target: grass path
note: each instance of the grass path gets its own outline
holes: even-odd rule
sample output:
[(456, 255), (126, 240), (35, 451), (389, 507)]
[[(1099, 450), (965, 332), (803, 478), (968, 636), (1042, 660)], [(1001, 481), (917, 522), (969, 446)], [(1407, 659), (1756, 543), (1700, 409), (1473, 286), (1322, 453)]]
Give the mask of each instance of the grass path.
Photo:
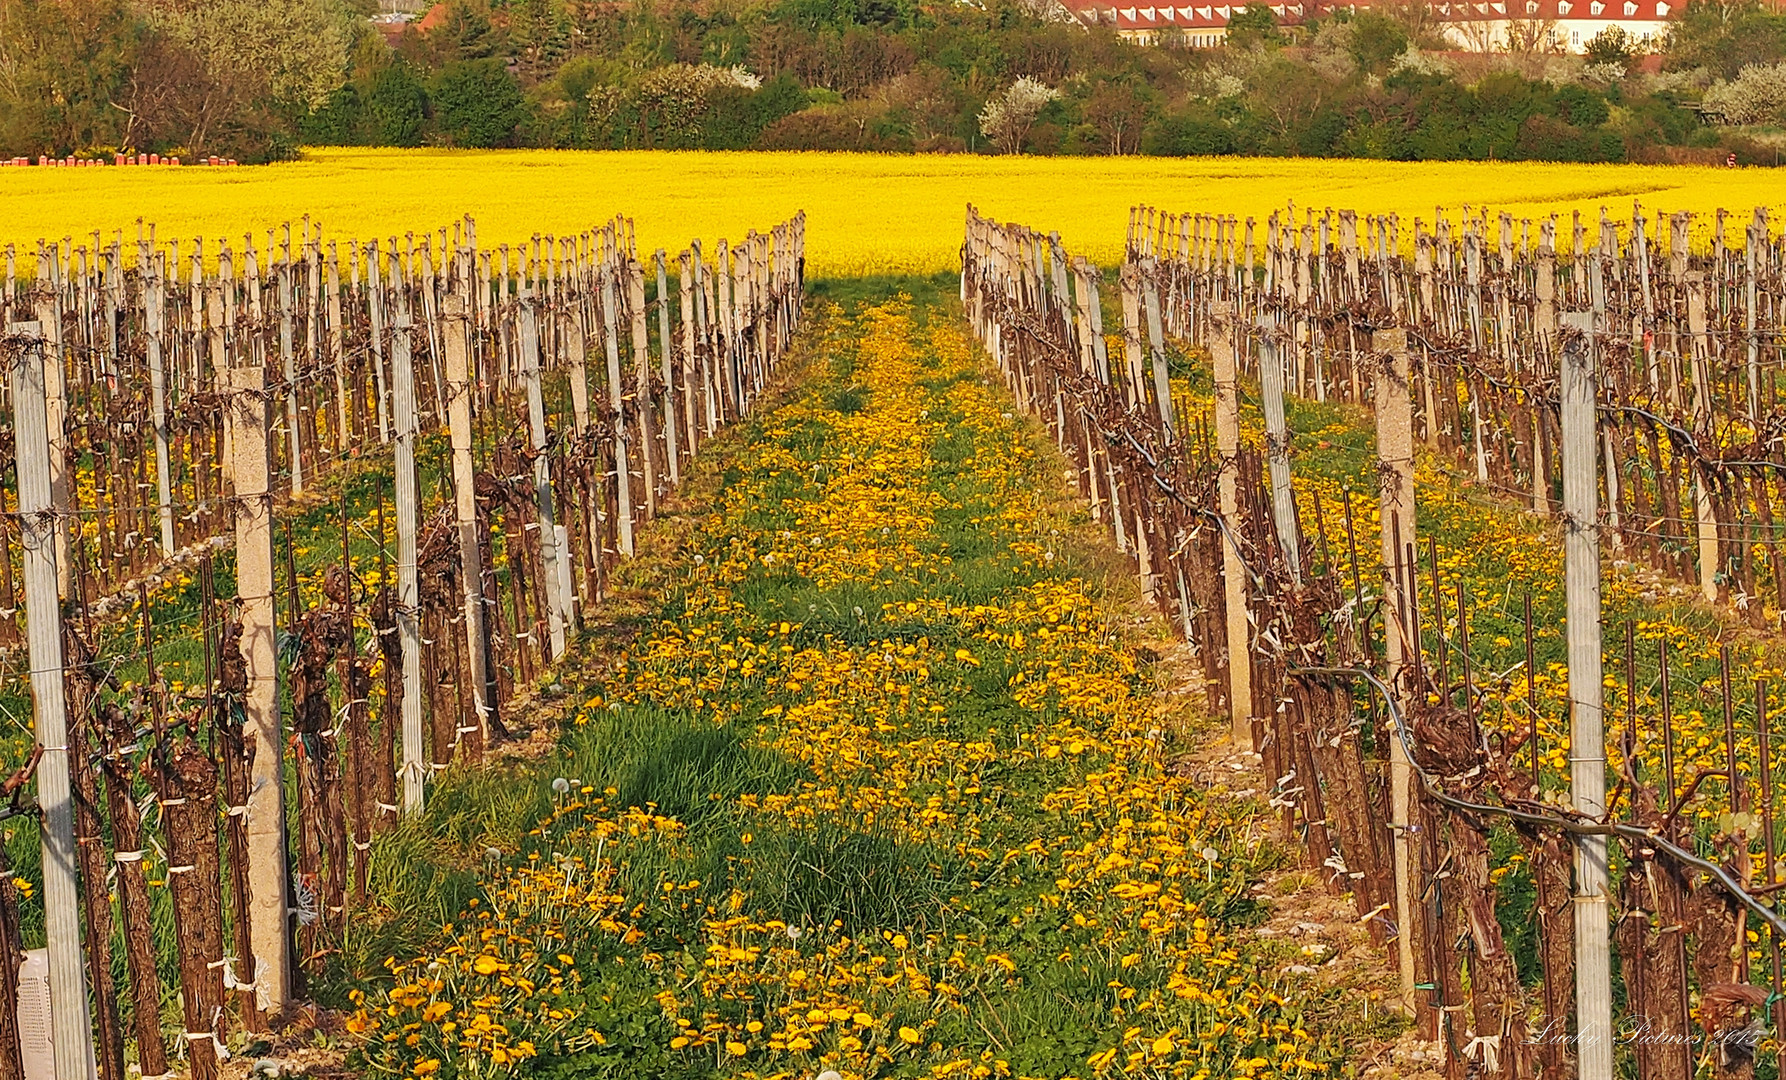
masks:
[[(658, 603), (606, 676), (574, 692), (562, 738), (549, 756), (493, 774), (445, 779), (428, 816), (398, 835), (403, 874), (385, 879), (392, 916), (361, 943), (348, 1022), (370, 1074), (385, 1076), (808, 1076), (833, 1068), (848, 1076), (1306, 1076), (1335, 1071), (1341, 1048), (1304, 1027), (1321, 1003), (1305, 955), (1282, 939), (1244, 930), (1265, 916), (1257, 882), (1285, 860), (1267, 841), (1264, 805), (1174, 768), (1198, 733), (1157, 691), (1164, 680), (1128, 584), (1110, 573), (1059, 482), (1059, 463), (1036, 428), (1019, 420), (939, 301), (902, 298), (838, 309), (815, 302), (807, 377), (724, 448), (713, 513), (689, 532)], [(451, 903), (419, 904), (418, 880)]]

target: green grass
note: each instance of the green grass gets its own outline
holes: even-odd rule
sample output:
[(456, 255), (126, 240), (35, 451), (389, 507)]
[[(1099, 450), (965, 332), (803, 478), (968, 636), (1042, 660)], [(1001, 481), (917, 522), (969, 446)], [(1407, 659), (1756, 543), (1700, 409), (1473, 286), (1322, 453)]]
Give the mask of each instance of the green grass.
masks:
[[(692, 993), (712, 924), (734, 919), (787, 926), (822, 968), (824, 949), (912, 938), (913, 948), (1015, 957), (1024, 974), (1010, 983), (973, 977), (962, 1005), (896, 1021), (928, 1024), (926, 1038), (994, 1053), (1023, 1075), (1083, 1073), (1086, 1059), (1120, 1035), (1128, 986), (1163, 987), (1175, 971), (1155, 954), (1147, 929), (1112, 924), (1112, 943), (1065, 918), (1054, 859), (1113, 825), (1044, 804), (1100, 770), (1153, 772), (1157, 763), (1092, 751), (1079, 758), (1018, 753), (1046, 733), (1088, 722), (1057, 699), (1020, 704), (1014, 687), (1038, 671), (1036, 658), (981, 636), (959, 614), (976, 604), (1011, 606), (1035, 582), (1071, 581), (1089, 605), (1113, 605), (1092, 619), (1134, 624), (1105, 579), (1122, 570), (1092, 535), (1085, 510), (1056, 493), (1061, 468), (1039, 427), (1013, 422), (1024, 449), (1016, 492), (993, 486), (971, 463), (987, 448), (948, 395), (997, 381), (990, 372), (947, 370), (921, 380), (926, 415), (937, 421), (925, 485), (940, 498), (934, 520), (913, 542), (948, 562), (825, 584), (750, 559), (716, 615), (701, 575), (673, 576), (642, 625), (641, 642), (674, 632), (726, 643), (774, 640), (763, 676), (730, 675), (671, 705), (661, 691), (631, 696), (627, 682), (637, 670), (702, 677), (724, 672), (696, 656), (659, 669), (645, 650), (622, 658), (625, 673), (573, 697), (573, 719), (546, 756), (478, 773), (452, 770), (435, 785), (427, 810), (379, 845), (378, 918), (367, 919), (328, 993), (336, 1001), (352, 985), (379, 992), (383, 959), (434, 955), (443, 921), (472, 926), (530, 856), (612, 865), (641, 940), (629, 950), (593, 933), (563, 942), (587, 973), (586, 950), (604, 958), (572, 1002), (575, 1018), (607, 1036), (601, 1048), (554, 1035), (527, 1069), (534, 1076), (721, 1076), (742, 1067), (663, 1050), (670, 1035), (652, 992)], [(783, 689), (785, 655), (817, 653), (851, 664), (911, 648), (928, 663), (925, 699), (943, 707), (890, 712), (886, 738), (903, 747), (982, 742), (1000, 751), (985, 765), (940, 759), (933, 774), (898, 781), (900, 796), (959, 815), (954, 825), (924, 832), (866, 812), (819, 812), (811, 819), (764, 809), (766, 799), (830, 793), (837, 782), (796, 762), (780, 710), (807, 699)], [(686, 552), (717, 568), (761, 538), (795, 526), (831, 470), (845, 468), (839, 424), (879, 408), (850, 339), (838, 336), (791, 399), (813, 412), (750, 420), (712, 463), (727, 516), (700, 531)], [(1221, 803), (1207, 841), (1222, 850), (1221, 868), (1173, 880), (1172, 889), (1221, 933), (1237, 933), (1266, 913), (1252, 886), (1287, 855), (1257, 838), (1253, 805)], [(558, 777), (597, 792), (608, 808), (646, 807), (681, 824), (672, 836), (597, 843), (551, 820)], [(926, 321), (949, 317), (953, 278), (897, 284), (919, 300), (913, 336), (921, 341)], [(884, 618), (883, 606), (911, 601), (958, 606), (954, 613)], [(1205, 794), (1172, 788), (1176, 802), (1147, 813), (1204, 813)], [(895, 782), (870, 771), (836, 789), (846, 801)], [(1249, 972), (1269, 972), (1288, 958), (1247, 941)], [(819, 298), (884, 299), (889, 287), (820, 288)], [(1038, 542), (1058, 554), (1046, 567), (1013, 556), (1016, 541)], [(1121, 678), (1127, 693), (1149, 694), (1158, 674), (1145, 664)], [(752, 997), (715, 999), (708, 1008), (723, 1016), (754, 1015)], [(1187, 750), (1194, 736), (1178, 729), (1160, 736), (1162, 758)], [(1033, 500), (1033, 518), (1013, 524), (1004, 514), (1007, 499)], [(652, 957), (664, 983), (642, 980), (634, 959)], [(956, 663), (955, 649), (972, 646), (977, 664)], [(1016, 856), (1036, 840), (1047, 840), (1047, 854)], [(782, 475), (764, 478), (758, 460), (774, 460)], [(1097, 631), (1118, 651), (1122, 635), (1106, 627)], [(921, 1071), (901, 1063), (889, 1076)]]

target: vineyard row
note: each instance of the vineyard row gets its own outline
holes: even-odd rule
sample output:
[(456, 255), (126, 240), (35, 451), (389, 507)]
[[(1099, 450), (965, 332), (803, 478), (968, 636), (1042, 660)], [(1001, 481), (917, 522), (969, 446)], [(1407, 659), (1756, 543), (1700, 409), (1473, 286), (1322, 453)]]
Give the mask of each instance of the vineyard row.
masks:
[[(178, 1046), (195, 1078), (216, 1077), (230, 1026), (261, 1033), (288, 1011), (294, 987), (338, 946), (355, 904), (365, 903), (371, 840), (423, 805), (429, 777), (505, 738), (511, 704), (564, 652), (582, 610), (606, 594), (615, 562), (634, 553), (636, 531), (678, 487), (701, 444), (748, 413), (770, 382), (802, 314), (805, 220), (799, 216), (734, 244), (640, 258), (629, 219), (515, 248), (480, 249), (470, 218), (432, 236), (327, 244), (309, 223), (239, 248), (161, 245), (141, 231), (128, 269), (123, 242), (40, 246), (28, 283), (7, 251), (0, 412), (12, 435), (0, 452), (6, 558), (0, 558), (0, 649), (8, 683), (30, 682), (36, 749), (5, 787), (0, 817), (40, 818), (50, 999), (57, 1080), (124, 1080), (127, 1040), (145, 1078), (172, 1071), (160, 1024), (161, 984), (147, 864), (165, 859), (184, 1031)], [(187, 577), (197, 580), (203, 689), (181, 693), (156, 668), (152, 591), (171, 592)], [(293, 521), (330, 513), (342, 552), (307, 598), (298, 587)], [(0, 846), (0, 1001), (18, 1001), (21, 937), (17, 888)], [(0, 1079), (23, 1075), (18, 1014), (0, 1009)], [(378, 570), (356, 564), (351, 547), (374, 517)], [(114, 922), (123, 922), (125, 993), (113, 984)], [(393, 476), (394, 560), (386, 550), (384, 475)], [(373, 477), (374, 513), (349, 502)], [(286, 521), (283, 576), (276, 555), (275, 518)], [(218, 554), (233, 546), (233, 596)], [(116, 678), (126, 662), (147, 672), (131, 685)], [(24, 801), (34, 770), (37, 805)], [(335, 484), (339, 508), (318, 490)]]
[[(1696, 1057), (1720, 1076), (1749, 1076), (1767, 1017), (1780, 1031), (1780, 918), (1773, 810), (1777, 779), (1767, 684), (1756, 683), (1752, 735), (1735, 727), (1745, 694), (1723, 652), (1721, 763), (1681, 775), (1674, 719), (1686, 692), (1670, 685), (1670, 646), (1658, 645), (1661, 717), (1639, 713), (1636, 637), (1627, 623), (1622, 681), (1603, 670), (1601, 550), (1640, 557), (1759, 626), (1781, 587), (1778, 516), (1786, 456), (1778, 394), (1785, 247), (1759, 213), (1741, 249), (1726, 247), (1721, 224), (1711, 252), (1690, 252), (1687, 215), (1660, 219), (1671, 245), (1654, 251), (1640, 214), (1623, 230), (1606, 218), (1591, 240), (1579, 221), (1560, 252), (1554, 225), (1487, 219), (1416, 224), (1412, 258), (1403, 256), (1396, 220), (1285, 212), (1263, 223), (1135, 209), (1121, 272), (1122, 357), (1107, 351), (1097, 268), (1069, 256), (1057, 237), (969, 214), (962, 268), (962, 302), (1020, 404), (1043, 420), (1076, 470), (1080, 491), (1202, 661), (1212, 700), (1232, 717), (1235, 742), (1262, 757), (1282, 840), (1295, 843), (1388, 948), (1422, 1037), (1441, 1042), (1447, 1075), (1610, 1078), (1617, 1033), (1642, 1025), (1630, 1048), (1641, 1076), (1693, 1076)], [(1472, 663), (1468, 582), (1442, 588), (1436, 544), (1427, 574), (1416, 515), (1416, 444), (1486, 487), (1556, 517), (1563, 528), (1569, 720), (1567, 775), (1544, 771), (1528, 596), (1523, 700)], [(1343, 494), (1343, 526), (1293, 459), (1292, 399), (1369, 405), (1377, 433), (1364, 508)], [(1516, 867), (1532, 888), (1541, 978), (1523, 979), (1507, 937), (1501, 876)], [(1609, 756), (1604, 693), (1616, 685), (1627, 715)], [(1610, 949), (1617, 945), (1624, 993), (1615, 1019)], [(1194, 367), (1179, 368), (1172, 342), (1187, 346)]]

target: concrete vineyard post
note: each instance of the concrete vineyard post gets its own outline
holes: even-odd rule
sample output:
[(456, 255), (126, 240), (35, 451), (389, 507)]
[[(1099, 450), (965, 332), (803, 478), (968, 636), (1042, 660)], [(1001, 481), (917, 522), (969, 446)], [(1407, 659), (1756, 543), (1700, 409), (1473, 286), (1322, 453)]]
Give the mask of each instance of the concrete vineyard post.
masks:
[[(1712, 390), (1703, 274), (1697, 270), (1681, 274), (1681, 286), (1687, 293), (1688, 339), (1687, 344), (1694, 390), (1693, 421), (1696, 438), (1706, 445), (1716, 445), (1712, 429)], [(1704, 462), (1695, 460), (1692, 464), (1697, 533), (1699, 575), (1702, 592), (1708, 602), (1717, 602), (1721, 572), (1719, 530), (1710, 482)]]
[(18, 481), (19, 524), (24, 555), (27, 624), (35, 734), (44, 751), (37, 767), (37, 796), (42, 809), (42, 861), (44, 885), (45, 938), (49, 954), (53, 1039), (57, 1080), (90, 1080), (96, 1069), (81, 932), (63, 664), (63, 631), (58, 590), (56, 516), (52, 497), (51, 444), (46, 395), (46, 343), (40, 322), (11, 323), (8, 335), (26, 341), (13, 355), (9, 375)]
[(401, 776), (404, 813), (414, 815), (423, 809), (429, 757), (422, 713), (421, 633), (419, 615), (418, 544), (419, 516), (415, 453), (417, 430), (410, 320), (400, 309), (392, 326), (392, 379), (394, 420), (394, 502), (397, 518), (397, 624), (402, 653)]
[(387, 403), (387, 390), (385, 368), (386, 319), (377, 240), (366, 246), (368, 308), (371, 352), (370, 356), (374, 383), (377, 422), (381, 444), (389, 444), (392, 438)]
[(1158, 263), (1150, 260), (1143, 265), (1142, 294), (1158, 415), (1168, 442), (1176, 441), (1177, 433), (1173, 410), (1161, 319), (1158, 274)]
[[(1573, 312), (1563, 318), (1566, 329), (1561, 370), (1561, 416), (1563, 435), (1566, 624), (1571, 714), (1571, 799), (1576, 810), (1590, 820), (1605, 813), (1605, 771), (1597, 467), (1597, 382), (1593, 315)], [(1608, 842), (1605, 836), (1580, 836), (1576, 842), (1574, 917), (1576, 952), (1576, 995), (1579, 1080), (1611, 1080), (1614, 1071), (1609, 930)]]
[(1285, 415), (1283, 351), (1275, 334), (1274, 321), (1262, 321), (1259, 357), (1260, 382), (1266, 430), (1266, 452), (1268, 461), (1274, 523), (1286, 566), (1292, 581), (1300, 583), (1302, 572), (1290, 471), (1290, 436)]
[(661, 420), (665, 443), (665, 459), (671, 488), (680, 486), (680, 449), (678, 443), (678, 411), (675, 392), (666, 253), (661, 247), (653, 255), (656, 284), (660, 374), (664, 397)]
[(459, 541), (465, 630), (472, 682), (471, 694), (477, 722), (487, 743), (491, 728), (490, 680), (485, 651), (483, 569), (474, 483), (475, 465), (473, 458), (472, 392), (468, 351), (468, 327), (462, 297), (448, 294), (442, 301), (446, 358), (445, 363), (455, 505), (455, 522)]
[(634, 554), (634, 524), (631, 473), (631, 454), (624, 413), (624, 398), (618, 341), (618, 321), (616, 275), (618, 268), (610, 268), (603, 273), (601, 294), (609, 403), (612, 413), (613, 460), (616, 483), (618, 541), (622, 555), (630, 557)]
[(174, 517), (172, 505), (167, 416), (166, 384), (163, 353), (163, 338), (165, 331), (165, 294), (162, 257), (157, 253), (149, 266), (143, 268), (146, 275), (145, 296), (145, 353), (150, 376), (151, 412), (156, 459), (157, 509), (161, 549), (164, 556), (171, 556), (175, 550)]
[[(323, 365), (320, 357), (322, 270), (320, 244), (320, 225), (317, 230), (317, 238), (310, 238), (308, 222), (304, 247), (305, 292), (305, 336), (304, 355), (312, 370), (320, 370)], [(312, 413), (308, 421), (315, 451), (321, 452), (322, 444), (318, 416)]]
[(531, 285), (524, 285), (520, 303), (522, 371), (527, 400), (530, 446), (535, 455), (533, 467), (538, 519), (538, 534), (544, 580), (552, 585), (546, 589), (550, 646), (549, 659), (555, 659), (564, 654), (567, 628), (562, 594), (557, 584), (561, 581), (560, 558), (553, 507), (553, 493), (549, 449), (547, 440), (540, 366), (540, 348), (534, 291)]
[(589, 410), (586, 333), (583, 318), (583, 305), (579, 304), (577, 310), (572, 312), (564, 319), (565, 333), (568, 340), (568, 379), (572, 405), (574, 432), (580, 437), (589, 427)]
[(346, 378), (346, 364), (343, 349), (343, 328), (337, 245), (331, 240), (327, 269), (327, 362), (332, 370), (336, 391), (336, 451), (344, 454), (348, 449), (352, 434), (350, 415), (351, 405)]
[(697, 240), (692, 246), (695, 287), (695, 317), (696, 337), (700, 344), (698, 359), (704, 409), (704, 426), (701, 432), (702, 438), (711, 438), (719, 424), (718, 379), (715, 368), (719, 343), (714, 340), (714, 286), (703, 260), (700, 245)]
[[(1376, 418), (1380, 487), (1379, 497), (1384, 581), (1384, 608), (1388, 685), (1399, 690), (1401, 672), (1419, 652), (1418, 628), (1410, 625), (1409, 600), (1400, 588), (1398, 571), (1406, 561), (1402, 552), (1415, 543), (1415, 499), (1413, 467), (1410, 358), (1403, 328), (1375, 331), (1371, 347), (1379, 355), (1373, 391)], [(1404, 1006), (1412, 1011), (1415, 1006), (1414, 908), (1411, 840), (1408, 829), (1413, 817), (1413, 770), (1398, 732), (1391, 730), (1388, 738), (1391, 754), (1391, 820), (1396, 899), (1397, 946)]]
[(301, 494), (304, 487), (299, 398), (294, 333), (293, 267), (288, 259), (281, 261), (277, 269), (278, 300), (280, 308), (279, 339), (283, 382), (282, 393), (285, 404), (291, 494)]
[(1239, 546), (1243, 528), (1238, 499), (1239, 404), (1237, 372), (1233, 344), (1233, 306), (1225, 300), (1212, 303), (1210, 343), (1215, 391), (1216, 450), (1219, 460), (1218, 493), (1221, 522), (1231, 736), (1237, 749), (1253, 750), (1253, 704), (1247, 600), (1247, 565)]
[(715, 249), (711, 273), (714, 285), (717, 320), (714, 331), (716, 374), (719, 386), (716, 428), (738, 416), (741, 406), (737, 373), (737, 301), (733, 268), (733, 252), (726, 239), (720, 238)]
[(696, 364), (697, 346), (695, 325), (693, 280), (689, 252), (678, 254), (679, 311), (682, 335), (682, 393), (687, 452), (691, 459), (699, 447), (696, 413)]
[(1125, 263), (1119, 273), (1124, 329), (1124, 351), (1127, 373), (1124, 383), (1125, 397), (1130, 408), (1136, 407), (1146, 400), (1141, 362), (1143, 347), (1140, 326), (1140, 299), (1137, 272), (1132, 264)]
[(657, 502), (657, 483), (655, 459), (653, 449), (655, 440), (649, 347), (649, 332), (645, 296), (643, 266), (635, 259), (629, 258), (625, 263), (628, 280), (632, 346), (635, 369), (635, 385), (634, 402), (637, 413), (638, 444), (645, 504), (644, 512), (646, 519), (655, 518)]
[(1758, 298), (1757, 273), (1758, 249), (1766, 243), (1765, 212), (1758, 208), (1756, 212), (1756, 221), (1749, 226), (1744, 247), (1743, 312), (1743, 326), (1746, 343), (1746, 369), (1749, 413), (1752, 420), (1758, 420), (1761, 408), (1760, 343), (1757, 334), (1757, 318)]
[[(65, 423), (66, 406), (63, 361), (63, 332), (61, 324), (60, 283), (55, 255), (40, 255), (38, 275), (34, 288), (36, 318), (42, 341), (50, 486), (50, 505), (59, 510), (70, 506), (67, 467)], [(73, 563), (68, 523), (58, 515), (52, 523), (56, 559), (54, 565), (59, 596), (68, 597)]]
[(247, 675), (245, 726), (252, 739), (251, 785), (247, 809), (253, 906), (250, 919), (254, 977), (260, 1009), (271, 1017), (283, 1013), (289, 1004), (290, 986), (288, 938), (290, 922), (287, 870), (283, 755), (274, 618), (274, 560), (271, 499), (269, 488), (268, 408), (263, 366), (228, 367), (226, 424), (231, 431), (237, 560), (237, 596), (241, 614), (241, 647)]

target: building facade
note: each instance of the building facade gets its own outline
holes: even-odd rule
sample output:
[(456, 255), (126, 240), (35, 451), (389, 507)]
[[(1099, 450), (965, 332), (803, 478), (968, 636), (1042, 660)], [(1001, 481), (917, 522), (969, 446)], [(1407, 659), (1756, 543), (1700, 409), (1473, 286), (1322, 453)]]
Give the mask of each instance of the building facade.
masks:
[[(1485, 1), (1428, 2), (1429, 11), (1447, 39), (1462, 50), (1481, 51), (1545, 48), (1578, 53), (1604, 29), (1620, 26), (1638, 43), (1657, 46), (1665, 35), (1670, 15), (1685, 0), (1495, 0)], [(1143, 43), (1157, 43), (1170, 36), (1192, 47), (1212, 47), (1224, 43), (1230, 18), (1245, 8), (1246, 4), (1128, 5), (1086, 0), (1059, 0), (1070, 18), (1083, 25), (1109, 27), (1125, 38)], [(1355, 11), (1369, 10), (1371, 4), (1282, 3), (1269, 5), (1281, 25), (1291, 26), (1342, 7)]]

